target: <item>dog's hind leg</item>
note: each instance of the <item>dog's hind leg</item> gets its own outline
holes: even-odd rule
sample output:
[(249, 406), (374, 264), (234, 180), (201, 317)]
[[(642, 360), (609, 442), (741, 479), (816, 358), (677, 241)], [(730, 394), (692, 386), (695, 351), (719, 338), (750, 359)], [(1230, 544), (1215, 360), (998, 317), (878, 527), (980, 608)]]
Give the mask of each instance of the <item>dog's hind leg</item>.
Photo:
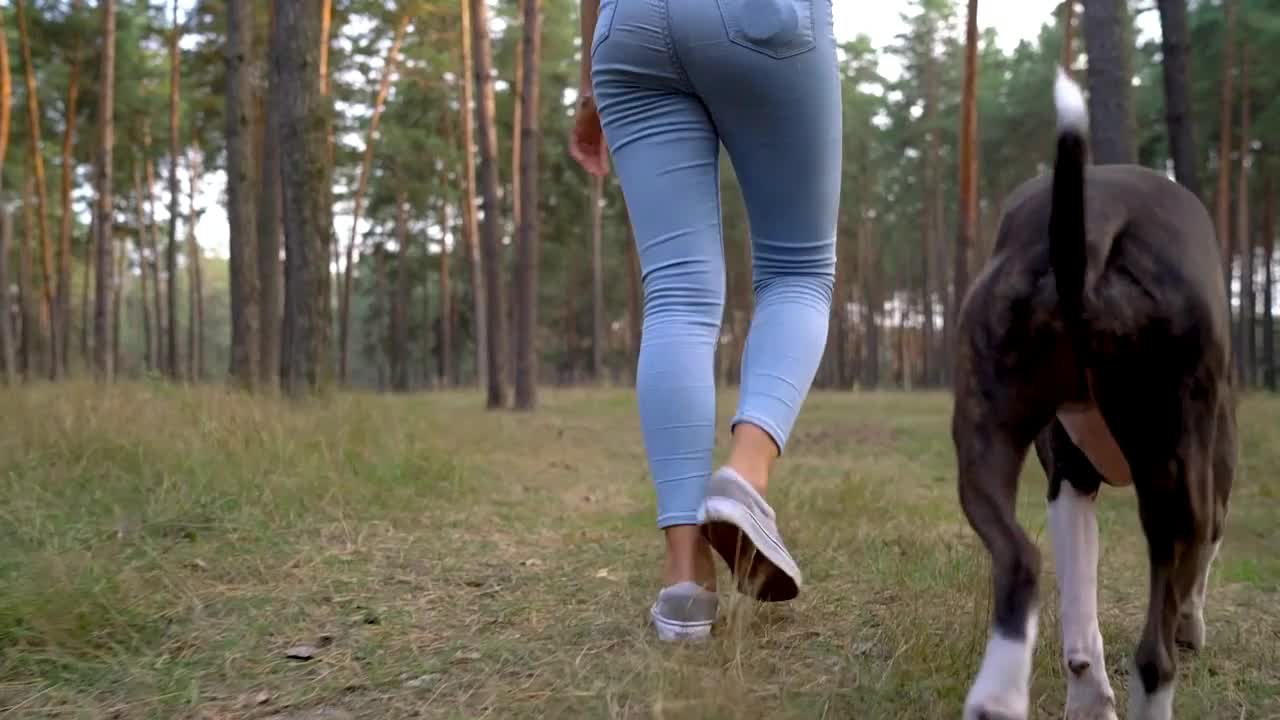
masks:
[(1034, 431), (1019, 438), (1016, 423), (1000, 422), (978, 393), (958, 393), (953, 428), (959, 467), (959, 496), (965, 515), (991, 555), (994, 593), (994, 616), (981, 668), (965, 702), (964, 720), (1023, 720), (1028, 716), (1032, 657), (1037, 634), (1039, 551), (1016, 521), (1015, 506), (1020, 469)]
[(1206, 626), (1204, 616), (1209, 572), (1220, 548), (1231, 489), (1233, 484), (1238, 453), (1236, 423), (1233, 410), (1229, 402), (1221, 402), (1219, 408), (1213, 467), (1213, 522), (1211, 530), (1211, 549), (1203, 554), (1194, 586), (1183, 602), (1180, 612), (1175, 636), (1177, 644), (1196, 651), (1203, 647), (1206, 639)]
[(1068, 686), (1065, 720), (1115, 720), (1115, 696), (1107, 675), (1103, 640), (1097, 616), (1099, 540), (1096, 512), (1097, 494), (1103, 479), (1082, 452), (1074, 445), (1061, 423), (1056, 420), (1037, 439), (1037, 451), (1049, 481), (1049, 520), (1059, 594), (1062, 643)]

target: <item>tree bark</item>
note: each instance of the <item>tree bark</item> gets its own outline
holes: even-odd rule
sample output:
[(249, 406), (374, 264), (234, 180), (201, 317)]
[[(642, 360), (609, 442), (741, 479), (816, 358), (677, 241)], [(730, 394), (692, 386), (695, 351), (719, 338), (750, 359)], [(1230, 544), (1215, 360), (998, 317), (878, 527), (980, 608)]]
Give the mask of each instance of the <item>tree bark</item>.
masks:
[(1062, 4), (1062, 33), (1063, 37), (1061, 61), (1061, 66), (1069, 72), (1074, 64), (1076, 56), (1074, 46), (1075, 16), (1075, 0), (1065, 0)]
[(351, 290), (356, 258), (355, 252), (363, 201), (368, 185), (368, 178), (372, 165), (374, 147), (380, 120), (390, 88), (402, 43), (410, 20), (408, 15), (401, 17), (384, 65), (382, 76), (375, 100), (365, 145), (360, 175), (354, 198), (354, 208), (351, 235), (346, 249), (342, 289), (340, 300), (340, 322), (339, 329), (340, 357), (339, 370), (340, 382), (345, 385), (349, 382), (349, 369), (351, 305)]
[(976, 94), (978, 33), (977, 28), (977, 0), (968, 0), (965, 52), (965, 66), (962, 103), (962, 127), (960, 143), (960, 221), (954, 253), (953, 283), (954, 289), (953, 313), (958, 313), (968, 288), (968, 257), (977, 235), (977, 216), (978, 208), (977, 185), (978, 160), (977, 155), (977, 109)]
[(1249, 213), (1249, 187), (1248, 182), (1250, 159), (1251, 129), (1251, 103), (1249, 95), (1249, 60), (1247, 52), (1242, 45), (1240, 63), (1241, 119), (1239, 146), (1239, 172), (1236, 202), (1237, 220), (1235, 231), (1235, 251), (1240, 261), (1240, 309), (1236, 324), (1235, 351), (1237, 378), (1245, 388), (1250, 382), (1250, 369), (1249, 354), (1252, 347), (1247, 335), (1250, 330), (1252, 297), (1252, 272)]
[(192, 382), (203, 380), (205, 337), (203, 289), (203, 256), (195, 230), (198, 219), (196, 204), (198, 178), (200, 174), (199, 165), (188, 156), (189, 192), (189, 214), (187, 226), (189, 261), (188, 348), (188, 374)]
[(880, 380), (880, 329), (876, 311), (882, 307), (878, 282), (881, 267), (880, 255), (877, 250), (872, 221), (864, 218), (859, 228), (859, 239), (862, 273), (861, 283), (863, 291), (862, 314), (863, 326), (865, 334), (865, 357), (863, 363), (863, 386), (868, 389), (878, 388)]
[(1202, 191), (1198, 173), (1195, 143), (1194, 120), (1190, 95), (1189, 47), (1186, 0), (1157, 0), (1161, 23), (1165, 109), (1169, 148), (1177, 181), (1199, 197)]
[(1134, 162), (1136, 157), (1131, 129), (1131, 81), (1125, 43), (1126, 33), (1124, 27), (1129, 21), (1124, 0), (1088, 0), (1084, 5), (1083, 22), (1088, 64), (1088, 77), (1091, 138), (1091, 150), (1095, 164), (1122, 164)]
[(410, 276), (410, 261), (408, 223), (409, 205), (406, 193), (401, 189), (397, 199), (396, 237), (398, 246), (393, 305), (391, 309), (392, 329), (392, 385), (394, 390), (407, 393), (410, 389), (409, 337), (409, 308), (411, 296), (409, 280)]
[[(936, 271), (930, 261), (935, 246), (941, 239), (934, 237), (934, 232), (939, 226), (937, 218), (941, 211), (941, 194), (938, 190), (941, 160), (938, 114), (939, 96), (939, 70), (934, 48), (934, 29), (931, 25), (927, 38), (928, 46), (925, 68), (926, 91), (924, 117), (928, 132), (924, 172), (923, 203), (920, 262), (921, 284), (921, 307), (923, 322), (921, 376), (922, 382), (927, 385), (932, 382), (929, 354), (933, 344), (933, 311), (934, 275)], [(842, 359), (843, 351), (842, 347), (837, 356), (837, 367)], [(1072, 3), (1066, 2), (1068, 9)], [(842, 323), (837, 329), (843, 329)]]
[[(12, 318), (10, 303), (10, 272), (8, 264), (12, 234), (12, 217), (8, 207), (0, 207), (0, 374), (0, 381), (10, 386), (17, 382), (17, 371)], [(0, 138), (0, 158), (3, 157), (5, 140)], [(0, 52), (5, 51), (0, 40)], [(3, 29), (0, 25), (0, 37), (3, 33)]]
[[(70, 301), (72, 278), (71, 248), (73, 221), (73, 212), (71, 195), (75, 168), (74, 148), (77, 129), (79, 84), (81, 61), (81, 40), (78, 32), (72, 39), (68, 77), (67, 101), (61, 160), (61, 215), (59, 233), (59, 266), (56, 299), (56, 327), (59, 331), (56, 337), (55, 355), (58, 359), (56, 371), (63, 377), (69, 375), (70, 321)], [(81, 10), (81, 0), (72, 0), (70, 15), (74, 18)]]
[(604, 302), (603, 227), (603, 177), (590, 177), (589, 210), (591, 238), (592, 278), (592, 378), (597, 383), (604, 380), (605, 367), (606, 324)]
[[(278, 386), (281, 368), (281, 285), (282, 281), (280, 253), (281, 249), (281, 183), (278, 112), (274, 100), (264, 95), (260, 100), (259, 119), (262, 125), (260, 138), (261, 162), (258, 180), (257, 232), (258, 250), (260, 360), (259, 381), (263, 387), (274, 388)], [(271, 38), (274, 33), (275, 16), (274, 1), (269, 9), (268, 33), (265, 50), (260, 56), (265, 58), (269, 67), (271, 48)]]
[(178, 1), (174, 0), (172, 8), (172, 28), (169, 41), (170, 81), (169, 102), (169, 159), (168, 188), (170, 197), (168, 239), (166, 262), (167, 276), (167, 311), (166, 353), (165, 366), (170, 378), (176, 380), (180, 377), (178, 347), (177, 259), (178, 253), (177, 223), (180, 210), (177, 172), (180, 149), (180, 56), (179, 47), (181, 28), (178, 22)]
[[(149, 123), (144, 126), (144, 142), (148, 149), (144, 154), (146, 175), (145, 198), (147, 213), (144, 227), (146, 235), (145, 241), (150, 261), (141, 264), (140, 269), (143, 273), (150, 271), (152, 278), (150, 301), (153, 305), (153, 316), (155, 323), (153, 367), (163, 373), (168, 374), (170, 369), (166, 366), (165, 339), (167, 333), (165, 329), (173, 319), (166, 316), (162, 299), (163, 294), (160, 270), (160, 249), (157, 233), (154, 198), (155, 180), (154, 162), (150, 156), (150, 132)], [(149, 301), (144, 291), (142, 298), (143, 303)]]
[(485, 0), (471, 0), (471, 36), (474, 53), (474, 79), (478, 97), (479, 177), (483, 200), (483, 220), (480, 241), (486, 298), (488, 355), (487, 407), (491, 409), (504, 408), (508, 403), (507, 370), (507, 343), (505, 285), (502, 281), (501, 211), (499, 194), (498, 149), (495, 121), (495, 103), (492, 73), (492, 56), (488, 26), (488, 8)]
[(36, 347), (38, 343), (33, 295), (33, 267), (32, 252), (35, 241), (34, 200), (34, 181), (29, 170), (25, 175), (22, 200), (23, 216), (23, 239), (19, 251), (18, 288), (20, 326), (19, 331), (20, 369), (24, 379), (29, 381), (37, 372), (36, 365), (39, 354)]
[(90, 277), (95, 271), (95, 250), (94, 243), (97, 236), (96, 219), (91, 217), (88, 234), (85, 243), (84, 266), (81, 277), (80, 314), (80, 350), (82, 362), (85, 368), (91, 368), (93, 363), (91, 354), (90, 339), (92, 324), (90, 292)]
[(1237, 17), (1236, 0), (1224, 0), (1226, 19), (1225, 35), (1223, 39), (1223, 63), (1220, 82), (1220, 110), (1217, 187), (1215, 201), (1215, 229), (1221, 246), (1227, 290), (1230, 295), (1232, 269), (1232, 261), (1230, 239), (1230, 203), (1231, 155), (1233, 123), (1233, 75), (1235, 63), (1235, 32)]
[(1264, 272), (1262, 340), (1263, 381), (1266, 388), (1274, 393), (1277, 389), (1277, 369), (1275, 355), (1275, 336), (1273, 304), (1275, 299), (1273, 270), (1275, 259), (1275, 243), (1277, 202), (1274, 170), (1267, 175), (1262, 223), (1262, 235)]
[(448, 242), (452, 232), (452, 219), (450, 215), (450, 206), (447, 201), (442, 202), (441, 215), (443, 227), (439, 268), (440, 278), (439, 282), (440, 300), (440, 345), (438, 370), (441, 383), (446, 386), (454, 384), (453, 355), (453, 343), (455, 320), (452, 285), (450, 271), (451, 249)]
[(275, 30), (271, 50), (272, 64), (271, 97), (278, 103), (282, 173), (283, 219), (286, 253), (284, 323), (282, 337), (282, 387), (291, 396), (300, 396), (320, 390), (331, 378), (331, 346), (329, 342), (329, 253), (332, 224), (332, 210), (327, 165), (328, 98), (320, 91), (323, 74), (315, 72), (317, 55), (323, 52), (321, 25), (326, 13), (316, 11), (316, 0), (304, 2), (277, 2)]
[(231, 310), (231, 347), (230, 374), (234, 382), (247, 389), (254, 389), (258, 381), (260, 352), (256, 228), (252, 182), (252, 138), (249, 127), (253, 93), (250, 68), (253, 13), (249, 0), (227, 0), (226, 74), (227, 212), (229, 220)]
[[(122, 340), (123, 302), (126, 295), (128, 274), (127, 256), (124, 239), (118, 239), (117, 247), (113, 247), (113, 256), (115, 285), (112, 292), (112, 358), (113, 366), (118, 369), (122, 368)], [(140, 302), (145, 303), (146, 299), (140, 295)], [(140, 266), (140, 274), (146, 271)]]
[(149, 299), (148, 286), (148, 263), (149, 245), (148, 241), (150, 221), (144, 213), (145, 204), (141, 169), (142, 155), (131, 163), (135, 205), (135, 216), (137, 237), (136, 244), (138, 251), (140, 270), (140, 299), (144, 348), (143, 357), (145, 370), (149, 372), (155, 369), (157, 356), (156, 348), (158, 344), (152, 332), (152, 306)]
[(460, 0), (462, 65), (462, 90), (461, 117), (465, 183), (465, 196), (462, 210), (463, 234), (470, 262), (471, 287), (473, 300), (472, 324), (476, 355), (477, 383), (482, 387), (488, 387), (488, 321), (487, 298), (484, 285), (483, 257), (481, 251), (477, 215), (477, 185), (474, 136), (475, 116), (473, 99), (475, 83), (472, 20), (472, 0)]
[(56, 379), (60, 365), (57, 354), (59, 330), (54, 312), (55, 304), (55, 275), (54, 254), (48, 227), (48, 204), (41, 134), (41, 118), (38, 89), (31, 53), (26, 15), (26, 0), (15, 0), (19, 29), (20, 49), (24, 66), (30, 147), (36, 194), (36, 217), (39, 230), (42, 290), (39, 315), (42, 325), (47, 326), (49, 331), (44, 340), (47, 344), (47, 369), (51, 378)]
[[(8, 265), (12, 240), (12, 217), (8, 208), (3, 206), (0, 210), (0, 363), (3, 363), (4, 382), (11, 385), (16, 382), (16, 358), (10, 300), (10, 271)], [(10, 135), (12, 96), (12, 77), (7, 40), (7, 30), (4, 23), (4, 12), (0, 9), (0, 170), (5, 166)], [(2, 189), (3, 173), (0, 171), (0, 189)]]
[(114, 77), (116, 30), (115, 0), (100, 0), (103, 28), (100, 67), (101, 76), (98, 103), (98, 125), (99, 131), (98, 166), (96, 170), (97, 191), (96, 224), (96, 239), (97, 263), (95, 280), (94, 361), (96, 377), (101, 382), (111, 382), (114, 378), (114, 364), (111, 304), (114, 287), (114, 275), (112, 227), (113, 219), (112, 173), (114, 142)]
[(537, 407), (538, 363), (537, 333), (540, 238), (540, 220), (538, 188), (539, 176), (539, 152), (541, 144), (539, 119), (540, 99), (539, 95), (542, 23), (542, 0), (522, 0), (523, 28), (521, 47), (523, 52), (521, 145), (520, 180), (521, 205), (516, 286), (519, 297), (517, 331), (515, 406), (521, 410), (532, 410)]

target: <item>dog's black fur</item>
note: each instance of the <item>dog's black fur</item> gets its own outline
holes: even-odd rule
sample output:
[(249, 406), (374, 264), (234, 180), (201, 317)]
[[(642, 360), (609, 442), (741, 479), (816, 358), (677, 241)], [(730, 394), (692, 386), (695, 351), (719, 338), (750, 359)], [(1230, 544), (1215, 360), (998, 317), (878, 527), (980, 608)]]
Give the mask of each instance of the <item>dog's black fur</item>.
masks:
[(1195, 583), (1202, 555), (1221, 537), (1237, 456), (1235, 397), (1232, 375), (1229, 311), (1219, 248), (1209, 216), (1199, 198), (1164, 176), (1138, 166), (1091, 166), (1082, 131), (1062, 130), (1053, 174), (1027, 181), (1008, 202), (992, 258), (973, 285), (959, 313), (954, 394), (953, 437), (958, 457), (960, 503), (969, 521), (993, 557), (994, 628), (1007, 638), (1023, 638), (1028, 614), (1036, 610), (1041, 555), (1014, 517), (1019, 474), (1027, 449), (1035, 443), (1054, 499), (1064, 479), (1089, 496), (1106, 480), (1067, 434), (1057, 414), (1071, 408), (1097, 408), (1129, 465), (1149, 550), (1151, 592), (1145, 628), (1134, 657), (1141, 684), (1151, 694), (1174, 680), (1179, 608)]

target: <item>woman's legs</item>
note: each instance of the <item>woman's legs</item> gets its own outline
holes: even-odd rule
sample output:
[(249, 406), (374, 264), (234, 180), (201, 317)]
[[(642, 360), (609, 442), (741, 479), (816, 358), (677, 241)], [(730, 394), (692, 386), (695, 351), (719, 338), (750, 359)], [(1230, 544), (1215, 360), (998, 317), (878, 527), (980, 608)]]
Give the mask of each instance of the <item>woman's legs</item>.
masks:
[(667, 557), (662, 576), (666, 585), (692, 580), (713, 588), (715, 575), (710, 551), (695, 526), (711, 468), (716, 426), (714, 359), (724, 305), (724, 264), (722, 251), (718, 161), (719, 138), (701, 101), (692, 94), (669, 52), (663, 3), (624, 0), (601, 10), (610, 23), (607, 37), (600, 43), (593, 61), (593, 83), (605, 133), (633, 223), (644, 286), (644, 323), (636, 381), (643, 437), (657, 497), (658, 524), (666, 533)]

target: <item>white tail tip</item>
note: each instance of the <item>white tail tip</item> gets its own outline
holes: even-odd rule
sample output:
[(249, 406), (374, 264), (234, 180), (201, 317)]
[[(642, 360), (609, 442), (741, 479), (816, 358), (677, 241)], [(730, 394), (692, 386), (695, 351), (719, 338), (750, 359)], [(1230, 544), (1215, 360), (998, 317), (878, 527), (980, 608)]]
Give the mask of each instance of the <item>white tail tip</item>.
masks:
[(1054, 92), (1058, 126), (1059, 132), (1069, 131), (1083, 134), (1087, 131), (1089, 122), (1088, 111), (1083, 92), (1080, 87), (1065, 70), (1059, 67)]

